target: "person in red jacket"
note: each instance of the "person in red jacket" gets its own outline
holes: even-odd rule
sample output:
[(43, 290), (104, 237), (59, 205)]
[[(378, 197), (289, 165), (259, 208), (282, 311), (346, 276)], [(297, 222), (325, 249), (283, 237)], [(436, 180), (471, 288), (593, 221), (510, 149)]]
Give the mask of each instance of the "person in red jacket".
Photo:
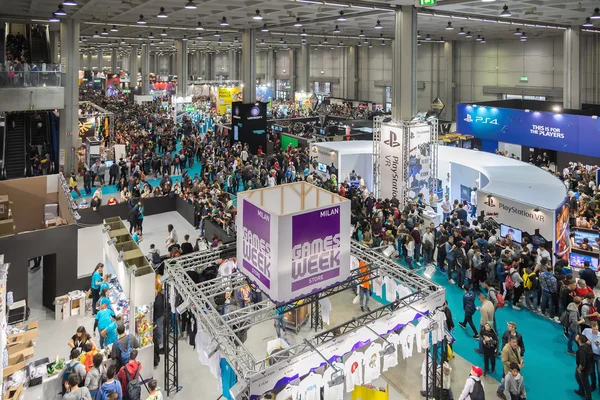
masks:
[(127, 393), (127, 386), (130, 381), (134, 379), (138, 379), (141, 380), (139, 375), (141, 371), (142, 367), (141, 363), (136, 360), (138, 353), (135, 349), (131, 351), (130, 357), (130, 361), (126, 365), (121, 367), (120, 371), (118, 372), (117, 377), (121, 384), (122, 389), (122, 393)]
[(590, 288), (587, 284), (585, 280), (581, 279), (580, 278), (577, 284), (577, 288), (575, 291), (577, 296), (584, 298), (585, 298), (588, 293), (594, 293), (592, 288)]

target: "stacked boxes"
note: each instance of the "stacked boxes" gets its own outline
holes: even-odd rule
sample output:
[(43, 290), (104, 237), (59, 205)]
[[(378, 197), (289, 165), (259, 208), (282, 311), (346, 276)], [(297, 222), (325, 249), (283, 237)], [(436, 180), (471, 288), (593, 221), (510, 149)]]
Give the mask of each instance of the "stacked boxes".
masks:
[(10, 210), (10, 203), (9, 199), (7, 195), (0, 195), (0, 237), (3, 236), (12, 235), (14, 232), (14, 222)]

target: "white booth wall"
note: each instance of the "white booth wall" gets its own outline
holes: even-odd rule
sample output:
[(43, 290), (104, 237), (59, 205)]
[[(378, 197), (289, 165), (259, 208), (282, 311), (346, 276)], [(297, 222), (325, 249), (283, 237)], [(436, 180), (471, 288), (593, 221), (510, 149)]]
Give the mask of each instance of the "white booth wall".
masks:
[[(311, 144), (311, 157), (328, 166), (334, 165), (338, 172), (338, 183), (342, 183), (344, 180), (349, 179), (350, 174), (353, 170), (364, 179), (366, 186), (370, 192), (373, 186), (373, 146), (372, 141), (339, 141), (337, 142), (321, 142)], [(328, 174), (315, 169), (311, 166), (311, 170), (317, 173), (321, 178), (326, 179), (330, 178)]]

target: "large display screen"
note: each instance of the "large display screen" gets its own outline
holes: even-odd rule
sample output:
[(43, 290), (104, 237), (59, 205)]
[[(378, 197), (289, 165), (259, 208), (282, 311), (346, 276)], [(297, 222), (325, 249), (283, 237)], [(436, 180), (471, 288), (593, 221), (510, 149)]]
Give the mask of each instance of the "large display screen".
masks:
[(492, 140), (551, 150), (586, 155), (596, 157), (600, 152), (600, 121), (590, 116), (572, 115), (549, 112), (544, 112), (462, 104), (457, 104), (457, 131), (465, 135), (472, 135), (480, 139)]
[(596, 239), (600, 236), (600, 232), (581, 230), (575, 230), (573, 231), (574, 235), (574, 241), (577, 245), (581, 246), (582, 243), (584, 238), (588, 238), (588, 244), (596, 249), (598, 249), (598, 244), (597, 246)]
[(569, 258), (569, 265), (573, 268), (584, 268), (584, 262), (587, 261), (590, 263), (590, 267), (593, 271), (598, 272), (598, 265), (599, 261), (598, 257), (591, 254), (585, 254), (572, 251)]
[(507, 235), (511, 235), (510, 236), (514, 242), (521, 243), (522, 241), (522, 231), (504, 224), (500, 224), (500, 236), (504, 239)]

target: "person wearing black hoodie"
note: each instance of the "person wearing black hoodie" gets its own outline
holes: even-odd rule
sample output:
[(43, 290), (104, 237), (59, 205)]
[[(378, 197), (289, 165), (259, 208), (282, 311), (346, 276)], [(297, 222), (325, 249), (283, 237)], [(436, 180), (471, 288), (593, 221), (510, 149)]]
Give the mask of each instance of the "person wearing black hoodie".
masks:
[(475, 299), (475, 294), (470, 289), (470, 285), (464, 285), (463, 288), (465, 290), (465, 294), (463, 296), (463, 307), (465, 315), (464, 320), (458, 323), (463, 329), (466, 329), (467, 322), (469, 324), (474, 332), (473, 338), (479, 339), (478, 333), (473, 321), (473, 316), (476, 312)]
[(576, 335), (576, 341), (579, 347), (576, 353), (576, 362), (577, 366), (575, 376), (580, 389), (574, 391), (575, 393), (585, 398), (585, 400), (592, 400), (592, 392), (590, 382), (590, 375), (594, 370), (593, 365), (594, 361), (592, 348), (590, 344), (587, 343), (587, 338), (583, 335)]

